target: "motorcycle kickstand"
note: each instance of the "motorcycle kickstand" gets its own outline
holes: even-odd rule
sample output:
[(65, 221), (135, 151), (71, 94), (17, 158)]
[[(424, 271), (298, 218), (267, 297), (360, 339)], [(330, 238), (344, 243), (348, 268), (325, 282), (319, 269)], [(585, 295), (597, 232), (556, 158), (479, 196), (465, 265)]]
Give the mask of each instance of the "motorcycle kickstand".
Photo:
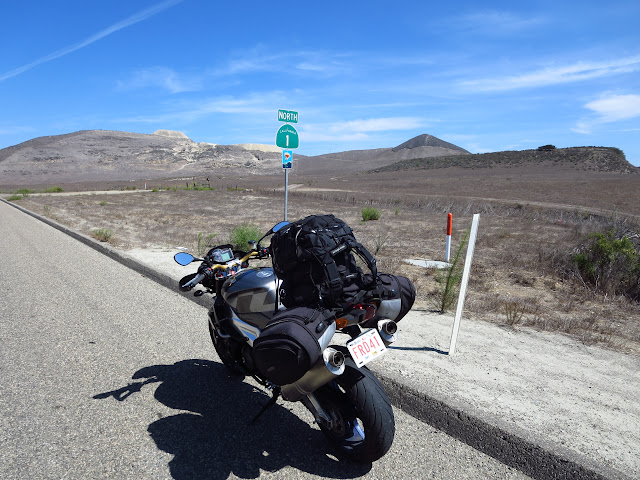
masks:
[(276, 404), (277, 400), (281, 393), (281, 387), (277, 387), (273, 389), (272, 397), (256, 416), (250, 423), (250, 425), (253, 425), (262, 415), (264, 413), (271, 407)]

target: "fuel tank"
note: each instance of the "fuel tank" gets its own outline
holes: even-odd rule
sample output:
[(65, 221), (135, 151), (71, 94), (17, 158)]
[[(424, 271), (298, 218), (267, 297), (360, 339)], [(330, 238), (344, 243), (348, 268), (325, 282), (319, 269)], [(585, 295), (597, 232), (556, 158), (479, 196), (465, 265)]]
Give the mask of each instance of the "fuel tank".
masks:
[(276, 311), (276, 293), (279, 282), (272, 268), (267, 267), (244, 270), (226, 280), (222, 287), (222, 297), (241, 320), (257, 327), (262, 330), (271, 319)]

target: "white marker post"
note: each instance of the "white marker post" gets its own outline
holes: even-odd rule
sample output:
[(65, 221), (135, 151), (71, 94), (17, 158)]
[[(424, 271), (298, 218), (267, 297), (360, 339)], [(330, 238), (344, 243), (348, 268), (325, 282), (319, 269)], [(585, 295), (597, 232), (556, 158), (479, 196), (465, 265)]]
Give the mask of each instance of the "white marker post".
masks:
[(450, 259), (451, 242), (452, 228), (452, 214), (448, 212), (447, 227), (446, 247), (445, 252), (445, 262), (449, 263)]
[(477, 233), (480, 214), (474, 214), (469, 239), (463, 274), (454, 322), (451, 340), (448, 355), (453, 355), (455, 352), (455, 348), (465, 299), (467, 286), (469, 278), (471, 265), (474, 251)]

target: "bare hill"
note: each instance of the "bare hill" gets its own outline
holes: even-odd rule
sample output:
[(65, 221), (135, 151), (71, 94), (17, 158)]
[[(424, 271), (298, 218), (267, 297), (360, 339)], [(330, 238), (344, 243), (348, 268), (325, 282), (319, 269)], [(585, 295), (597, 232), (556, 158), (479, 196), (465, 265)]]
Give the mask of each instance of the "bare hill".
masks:
[(310, 157), (298, 157), (296, 163), (298, 164), (296, 173), (304, 175), (323, 174), (331, 172), (350, 173), (361, 172), (386, 166), (399, 161), (418, 158), (430, 158), (468, 154), (469, 152), (457, 146), (427, 134), (421, 134), (395, 147), (364, 150), (355, 150), (321, 155)]
[[(257, 178), (281, 173), (281, 150), (275, 146), (249, 143), (233, 145), (221, 145), (194, 142), (182, 132), (158, 130), (152, 135), (117, 131), (89, 130), (55, 136), (39, 137), (20, 144), (0, 150), (0, 185), (5, 187), (116, 182), (148, 180), (163, 180), (193, 177), (237, 177), (251, 175)], [(568, 168), (572, 170), (618, 173), (637, 173), (640, 169), (629, 164), (620, 149), (599, 147), (581, 147), (546, 150), (528, 150), (517, 152), (501, 152), (473, 155), (462, 148), (424, 133), (392, 148), (347, 151), (316, 156), (295, 155), (293, 174), (299, 178), (306, 175), (330, 177), (341, 176), (363, 172), (391, 172), (400, 170), (437, 169), (452, 167), (493, 170), (532, 167), (549, 169)]]
[(575, 170), (612, 173), (633, 174), (640, 173), (640, 168), (635, 167), (628, 162), (624, 154), (620, 149), (607, 147), (574, 147), (562, 149), (510, 151), (450, 156), (405, 159), (386, 166), (370, 170), (375, 173), (405, 170), (414, 170), (437, 169), (455, 167), (469, 169), (537, 167), (546, 168), (567, 168)]
[(411, 150), (413, 149), (425, 147), (438, 147), (452, 150), (467, 154), (469, 153), (468, 151), (448, 142), (446, 142), (436, 137), (427, 134), (423, 134), (415, 137), (394, 148), (393, 151), (396, 152), (405, 149)]
[(151, 135), (114, 131), (90, 130), (55, 136), (40, 137), (0, 151), (0, 184), (22, 185), (51, 184), (77, 182), (96, 182), (167, 178), (179, 176), (213, 175), (223, 172), (263, 173), (266, 169), (272, 171), (280, 164), (281, 154), (255, 144), (249, 148), (245, 145), (215, 145), (207, 143), (196, 143), (180, 132), (161, 130)]

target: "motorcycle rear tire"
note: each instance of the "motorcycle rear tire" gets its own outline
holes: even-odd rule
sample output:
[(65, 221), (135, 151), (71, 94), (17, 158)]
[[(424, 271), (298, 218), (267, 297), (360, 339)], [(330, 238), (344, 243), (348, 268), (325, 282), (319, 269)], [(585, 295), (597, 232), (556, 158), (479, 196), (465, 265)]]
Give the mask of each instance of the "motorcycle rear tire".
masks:
[(230, 338), (221, 338), (216, 331), (209, 322), (209, 331), (213, 345), (220, 359), (230, 373), (235, 376), (244, 376), (245, 372), (244, 371), (237, 362), (235, 359), (240, 357), (241, 344)]
[(321, 430), (340, 454), (360, 463), (369, 463), (377, 460), (386, 454), (392, 445), (395, 433), (395, 422), (392, 406), (381, 384), (367, 367), (357, 368), (351, 357), (345, 359), (346, 368), (345, 373), (332, 382), (322, 387), (315, 392), (323, 407), (334, 420), (333, 425), (320, 424)]

